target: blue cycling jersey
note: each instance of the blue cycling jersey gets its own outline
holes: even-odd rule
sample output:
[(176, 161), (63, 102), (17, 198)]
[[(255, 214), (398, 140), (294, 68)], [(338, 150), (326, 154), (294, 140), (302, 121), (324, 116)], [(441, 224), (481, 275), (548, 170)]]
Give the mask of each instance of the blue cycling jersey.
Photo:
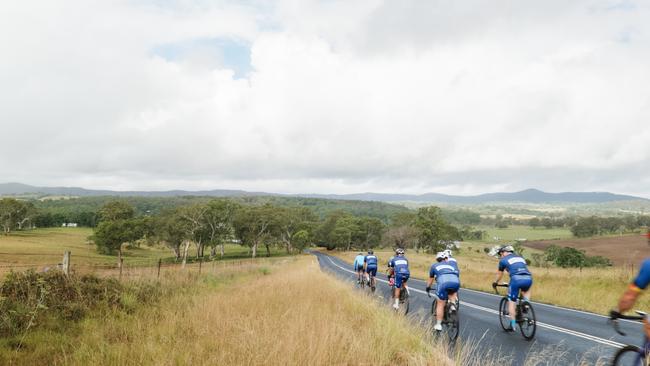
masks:
[(637, 276), (634, 281), (634, 285), (640, 289), (645, 289), (650, 283), (650, 258), (647, 258), (642, 262), (640, 270)]
[(499, 261), (499, 265), (498, 270), (501, 271), (506, 270), (509, 272), (510, 276), (515, 275), (532, 275), (528, 269), (524, 258), (513, 253), (504, 257)]
[(367, 255), (366, 257), (365, 255), (364, 261), (367, 265), (369, 267), (377, 267), (378, 259), (375, 255)]
[(409, 275), (410, 273), (408, 266), (408, 260), (403, 256), (397, 256), (392, 259), (389, 263), (389, 267), (395, 268), (394, 269), (395, 274), (405, 275)]
[(354, 267), (355, 269), (362, 268), (363, 266), (364, 260), (364, 256), (362, 255), (357, 255), (355, 258), (354, 263)]
[(430, 269), (429, 274), (430, 278), (439, 278), (440, 276), (449, 275), (456, 276), (454, 277), (458, 278), (460, 272), (456, 262), (447, 261), (438, 262), (433, 264)]

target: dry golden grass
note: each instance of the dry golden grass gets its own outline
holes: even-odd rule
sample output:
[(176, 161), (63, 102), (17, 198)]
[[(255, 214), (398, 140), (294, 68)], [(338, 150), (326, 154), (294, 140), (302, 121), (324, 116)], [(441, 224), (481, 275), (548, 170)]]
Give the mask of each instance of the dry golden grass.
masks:
[[(574, 269), (530, 267), (533, 274), (534, 282), (532, 290), (532, 298), (536, 301), (604, 314), (617, 305), (619, 297), (634, 277), (638, 268), (622, 267), (617, 267)], [(491, 284), (495, 276), (498, 262), (496, 258), (481, 254), (462, 252), (456, 255), (461, 271), (461, 282), (463, 287), (488, 292), (492, 292)], [(418, 253), (412, 250), (406, 253), (412, 273), (416, 277), (423, 279), (428, 278), (428, 270), (435, 259), (433, 255)], [(327, 252), (352, 263), (357, 252), (333, 252)], [(641, 297), (635, 306), (639, 309), (650, 309), (650, 297), (646, 295)], [(389, 251), (374, 251), (384, 263), (393, 254)], [(507, 275), (503, 279), (509, 281)]]
[(378, 306), (354, 293), (353, 288), (322, 273), (314, 257), (303, 257), (297, 260), (285, 259), (296, 263), (273, 264), (245, 271), (232, 271), (230, 278), (205, 276), (197, 283), (185, 285), (197, 287), (195, 294), (173, 296), (158, 307), (138, 310), (135, 314), (84, 322), (72, 352), (58, 358), (55, 364), (78, 365), (351, 365), (429, 365), (452, 364), (441, 356), (441, 349), (432, 342), (426, 329), (414, 326), (405, 319), (397, 317), (385, 306)]

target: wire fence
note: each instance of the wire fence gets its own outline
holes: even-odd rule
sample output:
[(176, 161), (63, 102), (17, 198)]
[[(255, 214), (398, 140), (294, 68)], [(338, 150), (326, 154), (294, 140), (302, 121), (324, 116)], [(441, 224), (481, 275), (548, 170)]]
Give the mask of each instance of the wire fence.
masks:
[[(20, 271), (33, 270), (39, 272), (44, 272), (54, 270), (61, 270), (67, 273), (72, 273), (81, 275), (91, 274), (103, 277), (116, 277), (120, 279), (159, 278), (169, 273), (193, 273), (197, 274), (208, 273), (216, 273), (235, 267), (258, 266), (268, 264), (277, 259), (263, 257), (243, 259), (229, 259), (225, 260), (204, 258), (193, 259), (184, 264), (180, 260), (176, 262), (168, 262), (169, 258), (152, 258), (148, 259), (123, 261), (119, 262), (117, 258), (115, 264), (101, 263), (76, 263), (80, 259), (88, 259), (94, 257), (81, 255), (76, 256), (68, 252), (62, 255), (27, 253), (0, 253), (0, 257), (4, 254), (34, 256), (40, 259), (39, 263), (7, 263), (0, 262), (0, 278), (4, 278), (6, 274), (12, 271)], [(47, 260), (42, 260), (45, 256)], [(66, 254), (68, 257), (66, 262)]]

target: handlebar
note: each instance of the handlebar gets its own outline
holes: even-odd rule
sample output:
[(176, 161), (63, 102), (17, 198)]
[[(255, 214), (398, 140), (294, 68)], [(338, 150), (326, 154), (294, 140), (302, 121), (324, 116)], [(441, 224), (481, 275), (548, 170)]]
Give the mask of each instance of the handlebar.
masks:
[(627, 334), (620, 330), (619, 324), (618, 320), (620, 319), (638, 321), (642, 321), (647, 318), (647, 313), (639, 311), (635, 312), (640, 315), (626, 315), (614, 310), (610, 310), (610, 317), (609, 321), (617, 333), (623, 336)]
[(492, 286), (495, 292), (495, 293), (499, 294), (498, 290), (496, 289), (499, 287), (509, 287), (509, 283), (504, 283), (506, 282), (498, 284), (500, 283), (494, 284), (493, 282)]

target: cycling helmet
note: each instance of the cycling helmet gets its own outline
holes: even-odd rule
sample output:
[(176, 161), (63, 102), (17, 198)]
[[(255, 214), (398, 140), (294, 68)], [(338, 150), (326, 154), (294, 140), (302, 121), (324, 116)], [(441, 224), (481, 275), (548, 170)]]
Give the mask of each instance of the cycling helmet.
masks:
[(396, 254), (399, 255), (404, 255), (405, 253), (404, 249), (400, 248), (397, 248), (395, 251)]
[(372, 250), (368, 250), (368, 254), (370, 255), (374, 254), (374, 251)]
[(507, 246), (501, 246), (503, 247), (499, 248), (498, 253), (499, 255), (504, 252), (514, 252), (514, 250), (513, 246), (509, 245), (505, 245)]
[(452, 251), (449, 249), (447, 249), (442, 252), (445, 256), (446, 259), (447, 257), (447, 259), (451, 257), (452, 257)]
[(443, 251), (436, 253), (436, 259), (437, 261), (441, 261), (447, 258), (446, 253)]

